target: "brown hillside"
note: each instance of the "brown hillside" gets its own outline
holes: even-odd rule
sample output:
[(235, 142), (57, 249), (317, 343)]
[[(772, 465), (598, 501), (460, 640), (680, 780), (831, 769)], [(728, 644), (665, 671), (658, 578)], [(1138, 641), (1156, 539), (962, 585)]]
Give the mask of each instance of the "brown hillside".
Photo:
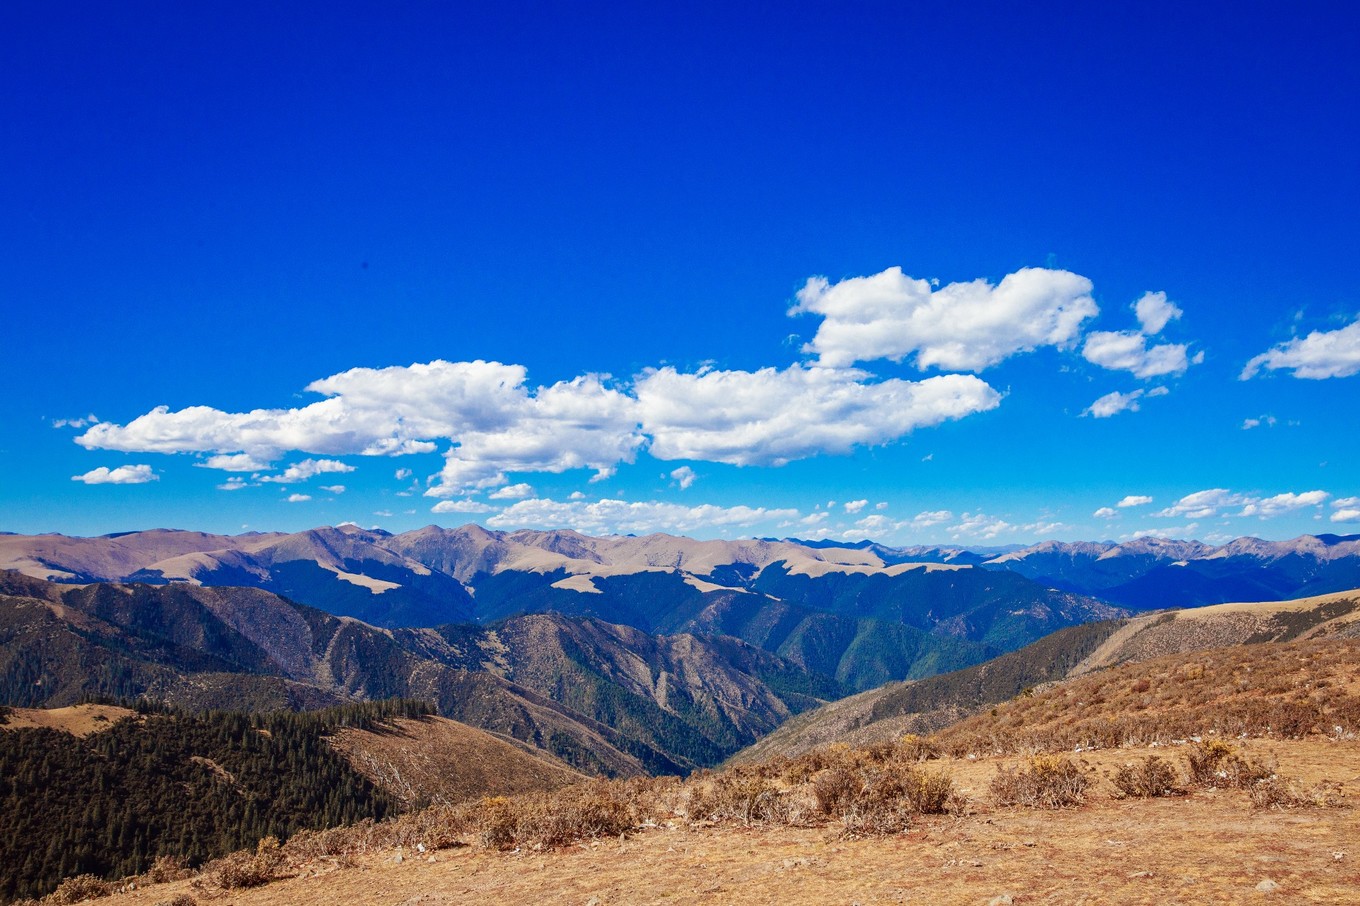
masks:
[(111, 705), (83, 704), (55, 709), (38, 709), (16, 708), (8, 710), (8, 721), (0, 724), (0, 731), (33, 728), (51, 728), (82, 737), (108, 729), (117, 721), (126, 717), (137, 717), (136, 711)]
[(377, 731), (346, 727), (330, 739), (333, 746), (346, 755), (352, 766), (409, 807), (431, 804), (449, 804), (485, 796), (513, 795), (522, 793), (553, 790), (585, 779), (583, 775), (542, 751), (446, 718), (431, 717), (420, 719), (398, 719)]

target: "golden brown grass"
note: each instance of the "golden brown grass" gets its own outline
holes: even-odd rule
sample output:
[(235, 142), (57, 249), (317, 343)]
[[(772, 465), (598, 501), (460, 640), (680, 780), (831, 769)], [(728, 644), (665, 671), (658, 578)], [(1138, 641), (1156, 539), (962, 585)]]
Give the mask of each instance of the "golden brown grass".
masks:
[(123, 718), (138, 716), (136, 711), (116, 706), (95, 704), (84, 704), (52, 709), (38, 709), (16, 708), (10, 710), (8, 722), (0, 724), (0, 731), (33, 728), (48, 728), (58, 730), (82, 737), (111, 728), (114, 723)]

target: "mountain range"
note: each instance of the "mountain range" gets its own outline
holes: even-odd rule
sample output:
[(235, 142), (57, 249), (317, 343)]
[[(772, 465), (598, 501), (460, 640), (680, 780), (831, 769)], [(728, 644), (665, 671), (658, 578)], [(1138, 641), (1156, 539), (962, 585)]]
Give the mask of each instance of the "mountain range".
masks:
[(389, 629), (491, 622), (519, 615), (548, 612), (597, 619), (652, 634), (732, 635), (854, 691), (967, 666), (1035, 640), (1063, 626), (1116, 616), (1122, 611), (1089, 596), (1051, 588), (1015, 573), (981, 568), (967, 552), (935, 549), (894, 550), (880, 545), (814, 546), (792, 541), (700, 541), (667, 535), (592, 537), (569, 531), (492, 532), (473, 525), (451, 530), (434, 526), (398, 535), (346, 525), (288, 534), (256, 533), (234, 536), (161, 530), (88, 538), (0, 535), (0, 567), (60, 583), (120, 582), (211, 587), (255, 587), (325, 611)]

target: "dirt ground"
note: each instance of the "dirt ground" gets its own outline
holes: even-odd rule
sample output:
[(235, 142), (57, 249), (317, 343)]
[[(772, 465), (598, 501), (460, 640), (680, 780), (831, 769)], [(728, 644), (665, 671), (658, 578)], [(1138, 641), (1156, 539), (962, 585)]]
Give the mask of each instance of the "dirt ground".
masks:
[[(103, 903), (162, 903), (181, 893), (224, 906), (304, 906), (434, 904), (572, 904), (584, 906), (627, 904), (740, 904), (794, 906), (817, 904), (1079, 904), (1360, 903), (1360, 742), (1315, 740), (1293, 743), (1249, 743), (1248, 753), (1277, 759), (1280, 773), (1311, 783), (1324, 780), (1340, 783), (1351, 804), (1343, 808), (1256, 810), (1241, 791), (1200, 791), (1184, 797), (1134, 801), (1113, 799), (1107, 782), (1099, 783), (1085, 807), (1060, 811), (991, 808), (985, 804), (986, 786), (999, 761), (938, 763), (975, 802), (975, 812), (961, 817), (924, 817), (904, 836), (857, 840), (842, 840), (836, 827), (657, 827), (626, 839), (608, 839), (556, 852), (499, 853), (468, 846), (428, 853), (387, 851), (357, 858), (351, 867), (310, 866), (307, 874), (252, 890), (210, 891), (179, 882), (119, 894)], [(1156, 751), (1180, 764), (1180, 753), (1174, 747), (1075, 754), (1097, 775), (1108, 777), (1118, 765)]]

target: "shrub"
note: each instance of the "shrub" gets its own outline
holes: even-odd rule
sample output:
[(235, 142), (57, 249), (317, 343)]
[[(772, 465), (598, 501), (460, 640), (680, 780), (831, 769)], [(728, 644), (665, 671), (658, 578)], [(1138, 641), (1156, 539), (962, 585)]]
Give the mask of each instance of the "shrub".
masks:
[(183, 858), (172, 856), (160, 856), (155, 861), (151, 868), (146, 871), (142, 878), (145, 882), (157, 884), (186, 879), (193, 875), (193, 871), (187, 867)]
[(113, 889), (112, 885), (90, 874), (85, 874), (65, 879), (52, 893), (43, 898), (42, 903), (57, 906), (65, 906), (78, 903), (86, 900), (111, 896)]
[(1061, 808), (1077, 806), (1082, 802), (1090, 780), (1080, 767), (1065, 757), (1038, 756), (1030, 759), (1024, 770), (999, 767), (990, 784), (990, 794), (997, 805), (1020, 805), (1036, 808)]
[(1125, 764), (1119, 770), (1113, 780), (1117, 792), (1121, 798), (1146, 798), (1177, 795), (1184, 791), (1177, 788), (1177, 772), (1169, 762), (1155, 755), (1150, 755), (1141, 764)]
[(259, 886), (274, 880), (285, 858), (277, 838), (270, 836), (260, 840), (254, 854), (244, 851), (239, 851), (217, 860), (205, 867), (204, 873), (224, 889), (235, 889)]
[(1322, 783), (1308, 789), (1291, 779), (1272, 776), (1256, 783), (1247, 788), (1253, 807), (1283, 809), (1311, 807), (1341, 807), (1346, 803), (1338, 785)]
[(918, 762), (940, 758), (940, 749), (936, 744), (915, 734), (906, 734), (897, 741), (895, 754), (898, 759), (910, 762)]
[(1226, 742), (1215, 739), (1193, 743), (1186, 755), (1186, 762), (1190, 781), (1195, 784), (1210, 787), (1234, 789), (1247, 788), (1273, 775), (1273, 769), (1258, 760), (1247, 758)]

